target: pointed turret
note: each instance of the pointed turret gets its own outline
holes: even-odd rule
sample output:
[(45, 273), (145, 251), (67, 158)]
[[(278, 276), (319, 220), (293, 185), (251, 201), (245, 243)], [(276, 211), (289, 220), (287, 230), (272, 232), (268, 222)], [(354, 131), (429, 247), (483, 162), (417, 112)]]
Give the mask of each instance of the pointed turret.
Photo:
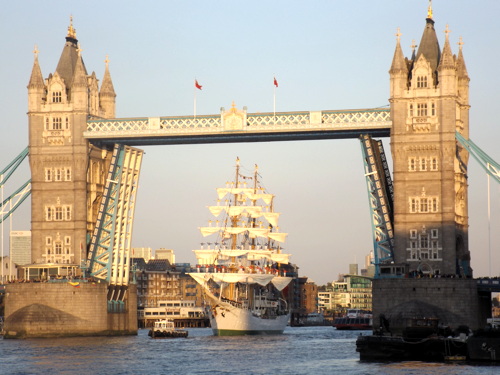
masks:
[(401, 34), (399, 28), (396, 34), (397, 38), (396, 48), (394, 54), (390, 70), (389, 72), (392, 74), (395, 73), (408, 73), (407, 65), (405, 59), (400, 43), (400, 38)]
[(34, 61), (31, 75), (28, 86), (28, 111), (39, 111), (41, 104), (45, 94), (46, 89), (41, 70), (38, 60), (38, 50), (36, 45), (34, 51)]
[[(457, 74), (458, 82), (458, 93), (460, 100), (464, 103), (468, 104), (465, 106), (461, 106), (462, 117), (468, 119), (469, 87), (470, 78), (469, 78), (465, 62), (463, 55), (463, 41), (461, 36), (458, 43), (459, 49), (458, 55), (456, 59)], [(463, 134), (468, 137), (468, 128), (464, 128)]]
[(114, 88), (109, 70), (109, 60), (107, 55), (106, 57), (105, 64), (105, 71), (100, 91), (100, 95), (102, 96), (104, 95), (111, 96), (115, 97), (116, 95)]
[(408, 66), (407, 61), (404, 56), (400, 43), (400, 38), (401, 34), (399, 28), (398, 29), (396, 35), (397, 39), (396, 46), (390, 70), (389, 71), (391, 79), (391, 96), (396, 97), (400, 96), (407, 87), (408, 77)]
[(80, 52), (82, 50), (78, 47), (77, 51), (78, 55), (74, 68), (74, 74), (72, 78), (71, 99), (74, 104), (74, 108), (82, 110), (88, 110), (89, 100), (88, 89), (87, 76), (86, 72)]
[(464, 43), (463, 42), (462, 37), (460, 37), (460, 40), (458, 44), (459, 46), (459, 51), (458, 56), (456, 61), (457, 67), (457, 71), (459, 78), (464, 78), (469, 79), (468, 73), (466, 67), (465, 61), (463, 55), (462, 48)]
[(114, 88), (109, 70), (109, 61), (108, 56), (106, 56), (105, 63), (105, 71), (99, 95), (100, 100), (101, 108), (103, 112), (103, 117), (107, 118), (111, 118), (115, 117), (115, 109), (116, 107), (115, 102), (116, 94)]
[(88, 86), (87, 81), (87, 73), (85, 68), (83, 62), (81, 55), (81, 50), (79, 46), (78, 47), (77, 51), (78, 55), (74, 68), (74, 74), (72, 78), (72, 82), (73, 82), (72, 86), (73, 88), (78, 87), (86, 87)]
[(446, 25), (445, 33), (446, 35), (445, 42), (442, 53), (438, 68), (440, 82), (439, 83), (443, 95), (456, 95), (457, 89), (456, 85), (457, 83), (457, 79), (455, 59), (451, 50), (449, 39), (449, 35), (450, 31), (448, 25)]
[(446, 25), (446, 29), (445, 32), (446, 36), (442, 54), (439, 63), (438, 70), (441, 71), (445, 69), (455, 69), (455, 61), (451, 48), (449, 41), (449, 35), (450, 31), (448, 25)]
[(34, 62), (31, 75), (28, 86), (26, 87), (31, 88), (41, 88), (45, 87), (43, 77), (39, 63), (38, 58), (38, 54), (39, 52), (36, 45), (35, 48), (33, 52), (34, 54)]

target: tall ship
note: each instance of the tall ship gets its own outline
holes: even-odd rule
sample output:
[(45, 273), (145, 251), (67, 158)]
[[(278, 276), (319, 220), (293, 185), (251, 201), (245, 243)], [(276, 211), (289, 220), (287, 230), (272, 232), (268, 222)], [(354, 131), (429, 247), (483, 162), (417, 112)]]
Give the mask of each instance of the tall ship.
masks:
[(290, 255), (282, 252), (282, 246), (287, 235), (279, 231), (278, 220), (280, 214), (274, 211), (274, 195), (268, 193), (261, 183), (257, 165), (252, 175), (243, 175), (240, 171), (239, 159), (237, 159), (234, 181), (226, 183), (225, 187), (217, 188), (217, 205), (207, 207), (215, 219), (209, 221), (207, 227), (200, 228), (201, 234), (205, 237), (211, 236), (217, 238), (212, 242), (202, 243), (201, 249), (193, 250), (197, 259), (197, 271), (189, 274), (203, 287), (206, 308), (214, 335), (282, 334), (290, 318), (290, 307), (285, 297), (287, 287), (292, 279), (287, 273)]

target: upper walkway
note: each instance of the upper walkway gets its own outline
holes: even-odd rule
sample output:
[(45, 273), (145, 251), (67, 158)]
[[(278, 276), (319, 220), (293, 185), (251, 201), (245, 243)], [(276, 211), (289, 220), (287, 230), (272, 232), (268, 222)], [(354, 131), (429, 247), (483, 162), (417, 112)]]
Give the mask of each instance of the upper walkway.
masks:
[(478, 286), (478, 290), (480, 291), (493, 292), (500, 292), (500, 278), (479, 278), (481, 279), (476, 279)]
[(374, 137), (389, 137), (392, 123), (390, 116), (390, 109), (384, 108), (349, 110), (336, 110), (305, 112), (248, 113), (245, 107), (239, 111), (233, 104), (232, 108), (226, 112), (223, 107), (220, 114), (214, 115), (167, 117), (100, 119), (92, 119), (87, 122), (87, 130), (83, 135), (93, 143), (104, 144), (121, 143), (131, 146), (173, 144), (281, 141), (347, 138), (358, 138), (362, 134), (368, 134)]

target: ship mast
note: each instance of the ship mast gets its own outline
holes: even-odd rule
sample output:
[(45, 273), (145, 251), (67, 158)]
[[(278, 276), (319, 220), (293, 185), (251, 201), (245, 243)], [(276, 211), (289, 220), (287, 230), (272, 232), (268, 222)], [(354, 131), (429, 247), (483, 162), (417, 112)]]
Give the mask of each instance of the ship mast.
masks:
[[(235, 179), (234, 184), (235, 182), (234, 188), (238, 190), (239, 184), (239, 179), (240, 161), (239, 157), (237, 157), (236, 162), (236, 172)], [(237, 244), (237, 234), (233, 233), (231, 236), (232, 241), (231, 242), (231, 249), (235, 251)], [(234, 215), (231, 219), (231, 226), (233, 227), (237, 227), (238, 225), (239, 219), (239, 215)], [(236, 191), (235, 189), (235, 193), (233, 195), (234, 202), (234, 206), (238, 206), (238, 201), (239, 195)], [(234, 263), (234, 259), (233, 257), (233, 261)]]
[[(255, 164), (254, 179), (254, 195), (257, 194), (258, 190), (258, 166), (259, 165)], [(252, 218), (251, 223), (251, 227), (254, 228), (255, 228), (256, 218)], [(255, 249), (255, 238), (256, 237), (252, 238), (251, 248), (254, 249)], [(252, 205), (255, 206), (256, 206), (256, 199), (253, 199), (252, 201)]]

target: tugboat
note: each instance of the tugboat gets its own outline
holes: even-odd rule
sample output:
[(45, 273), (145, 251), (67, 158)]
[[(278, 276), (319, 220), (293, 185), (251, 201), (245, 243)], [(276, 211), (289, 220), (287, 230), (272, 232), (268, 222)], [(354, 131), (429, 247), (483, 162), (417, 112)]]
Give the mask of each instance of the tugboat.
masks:
[(173, 320), (169, 319), (161, 320), (155, 322), (153, 327), (151, 329), (148, 334), (152, 338), (185, 338), (189, 335), (187, 330), (176, 329)]

